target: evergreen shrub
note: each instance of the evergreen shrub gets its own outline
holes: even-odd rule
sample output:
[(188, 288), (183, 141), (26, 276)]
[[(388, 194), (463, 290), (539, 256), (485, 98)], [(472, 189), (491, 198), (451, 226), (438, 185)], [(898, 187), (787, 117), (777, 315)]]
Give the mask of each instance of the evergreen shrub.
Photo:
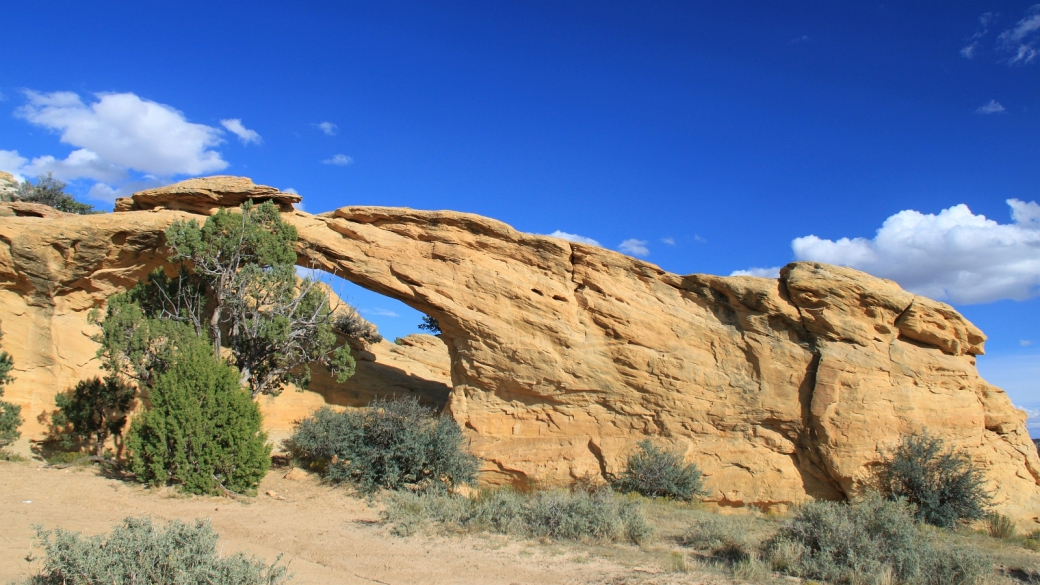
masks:
[(477, 459), (465, 450), (462, 431), (454, 420), (444, 415), (435, 415), (432, 409), (420, 405), (416, 398), (407, 397), (390, 400), (376, 399), (369, 407), (343, 412), (336, 412), (328, 408), (319, 409), (310, 417), (298, 422), (293, 434), (284, 444), (288, 451), (314, 468), (323, 470), (326, 478), (335, 483), (350, 481), (362, 492), (373, 492), (379, 489), (399, 489), (409, 486), (419, 489), (441, 489), (472, 482), (477, 469)]
[(701, 471), (693, 464), (685, 464), (682, 453), (662, 449), (649, 440), (638, 442), (638, 450), (629, 456), (621, 473), (612, 483), (615, 490), (622, 492), (635, 492), (648, 497), (664, 497), (687, 501), (692, 500), (703, 494), (703, 480)]
[[(20, 436), (18, 428), (24, 421), (20, 415), (21, 406), (0, 400), (0, 449), (14, 443)], [(10, 373), (13, 368), (13, 358), (6, 351), (0, 351), (0, 399), (4, 393), (4, 387), (14, 380)]]
[(906, 500), (915, 507), (915, 514), (918, 521), (942, 527), (952, 527), (960, 520), (979, 520), (986, 516), (992, 496), (985, 490), (985, 478), (966, 452), (947, 449), (940, 438), (923, 433), (904, 437), (886, 464), (882, 476), (882, 486), (892, 498)]
[(125, 426), (130, 412), (135, 404), (136, 388), (124, 383), (115, 376), (109, 376), (104, 379), (94, 378), (80, 381), (72, 390), (55, 395), (55, 400), (58, 410), (52, 417), (52, 434), (61, 449), (70, 450), (80, 443), (94, 439), (94, 455), (101, 456), (107, 439), (111, 436), (120, 437)]
[(262, 414), (247, 389), (241, 387), (235, 368), (214, 358), (208, 343), (202, 338), (185, 335), (170, 366), (156, 377), (147, 397), (151, 407), (134, 420), (126, 440), (132, 470), (139, 481), (153, 485), (174, 484), (190, 494), (218, 494), (221, 488), (240, 493), (252, 493), (269, 468), (271, 447), (261, 429)]
[(95, 536), (86, 536), (60, 529), (49, 531), (37, 530), (37, 538), (43, 549), (43, 565), (41, 571), (24, 582), (28, 585), (85, 585), (147, 583), (153, 585), (177, 585), (200, 584), (225, 585), (275, 585), (290, 580), (286, 568), (276, 562), (268, 566), (260, 559), (246, 557), (240, 553), (222, 558), (215, 549), (218, 538), (207, 521), (196, 520), (194, 524), (187, 524), (174, 520), (164, 527), (155, 525), (150, 519), (130, 517), (109, 533)]

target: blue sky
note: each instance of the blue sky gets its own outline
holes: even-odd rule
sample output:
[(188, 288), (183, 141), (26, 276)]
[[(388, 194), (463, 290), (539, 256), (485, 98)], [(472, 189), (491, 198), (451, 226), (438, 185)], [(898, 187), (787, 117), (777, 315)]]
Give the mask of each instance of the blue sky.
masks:
[[(0, 60), (0, 168), (29, 177), (48, 169), (71, 182), (73, 192), (102, 202), (140, 187), (203, 174), (239, 174), (302, 194), (309, 212), (355, 203), (460, 210), (496, 217), (528, 232), (573, 234), (638, 255), (671, 271), (728, 274), (742, 270), (764, 274), (796, 258), (836, 261), (896, 279), (907, 288), (951, 302), (991, 336), (979, 368), (988, 379), (1007, 388), (1017, 404), (1040, 406), (1040, 205), (1040, 6), (1030, 2), (919, 2), (896, 5), (859, 2), (349, 2), (117, 3), (9, 3)], [(413, 331), (419, 318), (400, 304), (348, 287), (345, 292), (391, 337)]]

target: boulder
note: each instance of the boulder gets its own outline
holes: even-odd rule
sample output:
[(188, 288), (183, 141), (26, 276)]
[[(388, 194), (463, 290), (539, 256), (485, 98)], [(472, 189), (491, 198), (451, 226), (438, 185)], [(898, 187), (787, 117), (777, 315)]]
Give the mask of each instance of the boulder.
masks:
[[(974, 358), (983, 352), (985, 336), (951, 307), (902, 290), (897, 284), (846, 268), (803, 262), (784, 267), (779, 279), (672, 274), (651, 264), (598, 247), (518, 231), (499, 221), (466, 213), (374, 207), (345, 207), (319, 215), (287, 210), (282, 217), (297, 226), (299, 265), (317, 267), (399, 300), (439, 320), (448, 360), (436, 356), (434, 338), (376, 345), (358, 353), (359, 361), (399, 370), (391, 386), (408, 391), (411, 383), (458, 421), (483, 464), (481, 478), (486, 484), (561, 485), (590, 473), (610, 477), (639, 440), (650, 438), (679, 450), (704, 471), (710, 501), (729, 506), (783, 506), (812, 499), (840, 499), (857, 493), (901, 436), (926, 429), (970, 453), (990, 481), (1001, 510), (1018, 518), (1032, 517), (1040, 506), (1040, 459), (1025, 429), (1025, 414), (1013, 407), (1005, 393), (979, 377)], [(9, 394), (31, 419), (52, 400), (53, 393), (96, 369), (84, 313), (162, 262), (162, 230), (176, 219), (193, 215), (158, 204), (150, 210), (81, 217), (0, 219), (0, 315), (18, 371)], [(315, 376), (320, 391), (260, 399), (270, 424), (283, 426), (321, 404), (357, 405), (387, 390), (380, 378), (366, 379), (360, 368), (352, 391)], [(224, 199), (218, 186), (228, 179), (212, 177), (169, 187), (180, 201), (202, 201), (191, 209), (199, 215), (271, 192), (244, 188)]]

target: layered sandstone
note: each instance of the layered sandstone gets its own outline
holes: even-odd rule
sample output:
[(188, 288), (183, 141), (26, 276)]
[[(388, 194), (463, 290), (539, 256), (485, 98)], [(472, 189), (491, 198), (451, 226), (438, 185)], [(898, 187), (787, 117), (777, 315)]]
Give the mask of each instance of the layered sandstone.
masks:
[[(650, 264), (601, 248), (517, 231), (500, 222), (469, 214), (392, 208), (346, 207), (319, 216), (287, 211), (282, 217), (298, 227), (300, 264), (316, 266), (405, 303), (438, 319), (450, 357), (451, 386), (446, 408), (467, 431), (473, 450), (484, 460), (483, 479), (491, 483), (560, 484), (586, 474), (613, 474), (637, 441), (649, 437), (675, 445), (704, 470), (711, 500), (730, 505), (773, 505), (850, 495), (901, 435), (927, 428), (956, 447), (969, 449), (992, 482), (1002, 509), (1024, 519), (1040, 511), (1040, 460), (1026, 432), (1023, 413), (1013, 408), (1004, 392), (980, 379), (974, 364), (986, 337), (951, 307), (901, 290), (896, 284), (849, 269), (813, 263), (791, 263), (777, 279), (672, 274)], [(161, 230), (188, 213), (171, 211), (179, 196), (196, 202), (198, 193), (216, 193), (199, 180), (148, 197), (167, 202), (151, 210), (72, 218), (0, 218), (0, 282), (5, 345), (24, 369), (9, 393), (33, 416), (55, 391), (92, 368), (83, 313), (161, 263)], [(273, 420), (285, 393), (264, 407)], [(197, 214), (209, 214), (214, 208), (190, 203)]]

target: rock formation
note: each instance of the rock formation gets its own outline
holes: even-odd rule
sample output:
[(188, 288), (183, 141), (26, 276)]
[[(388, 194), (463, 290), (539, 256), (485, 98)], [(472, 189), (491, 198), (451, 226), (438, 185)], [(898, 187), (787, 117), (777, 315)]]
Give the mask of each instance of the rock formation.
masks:
[[(1031, 519), (1040, 509), (1040, 459), (1026, 432), (1024, 413), (1014, 409), (1004, 392), (980, 379), (974, 364), (986, 337), (951, 307), (901, 290), (896, 284), (849, 269), (813, 263), (794, 263), (784, 268), (779, 279), (670, 274), (653, 265), (605, 249), (517, 231), (500, 222), (471, 214), (370, 207), (345, 207), (318, 216), (290, 210), (276, 191), (223, 177), (196, 180), (136, 195), (119, 209), (152, 209), (85, 217), (0, 217), (0, 317), (19, 370), (8, 395), (32, 416), (49, 405), (53, 393), (91, 371), (93, 350), (84, 313), (162, 263), (162, 230), (178, 218), (210, 214), (218, 205), (236, 205), (251, 192), (283, 203), (284, 218), (299, 228), (299, 260), (396, 299), (438, 319), (450, 357), (451, 388), (445, 408), (468, 432), (473, 450), (484, 460), (483, 480), (492, 483), (561, 484), (586, 474), (614, 474), (635, 442), (648, 437), (672, 444), (703, 469), (712, 500), (724, 505), (779, 505), (852, 494), (901, 435), (927, 428), (957, 448), (968, 448), (991, 481), (1004, 512)], [(274, 420), (285, 393), (264, 407)], [(238, 191), (226, 203), (221, 194), (230, 181)]]

